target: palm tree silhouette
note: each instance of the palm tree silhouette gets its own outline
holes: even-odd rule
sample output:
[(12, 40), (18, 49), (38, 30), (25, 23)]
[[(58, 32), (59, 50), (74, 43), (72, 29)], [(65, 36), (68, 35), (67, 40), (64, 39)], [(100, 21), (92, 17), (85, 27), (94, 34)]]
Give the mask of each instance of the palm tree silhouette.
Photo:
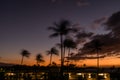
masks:
[(63, 67), (64, 63), (63, 58), (64, 58), (63, 53), (63, 36), (67, 35), (71, 30), (70, 26), (69, 28), (70, 22), (67, 20), (61, 20), (60, 23), (54, 23), (54, 26), (52, 26), (47, 29), (52, 30), (55, 32), (51, 35), (49, 36), (51, 37), (55, 37), (60, 36), (61, 50), (61, 69), (60, 70), (61, 74), (61, 78), (63, 78)]
[(97, 55), (97, 68), (98, 66), (97, 75), (97, 79), (98, 79), (99, 67), (99, 51), (101, 50), (102, 44), (100, 41), (100, 40), (97, 39), (92, 41), (93, 47), (93, 51), (96, 51)]
[(86, 48), (87, 49), (91, 52), (89, 53), (96, 52), (97, 56), (97, 68), (98, 66), (97, 74), (97, 78), (98, 80), (99, 67), (100, 66), (99, 63), (99, 52), (101, 49), (101, 48), (103, 45), (99, 39), (95, 39), (93, 40), (89, 43), (87, 43), (85, 44)]
[(39, 53), (37, 54), (35, 59), (36, 59), (37, 66), (34, 67), (36, 68), (35, 71), (35, 80), (38, 80), (38, 72), (40, 71), (37, 70), (39, 67), (39, 63), (41, 63), (45, 62), (43, 59), (43, 55), (42, 57), (41, 53)]
[(69, 72), (69, 68), (68, 64), (69, 66), (69, 61), (71, 50), (71, 49), (75, 49), (77, 46), (76, 42), (72, 40), (74, 39), (71, 38), (67, 38), (63, 41), (64, 49), (64, 57), (65, 55), (66, 49), (68, 49), (68, 53), (66, 58), (67, 60), (67, 65), (68, 69), (67, 67), (67, 74)]
[(28, 51), (24, 49), (23, 49), (21, 53), (20, 53), (22, 57), (21, 62), (21, 66), (23, 63), (24, 56), (25, 57), (29, 57), (31, 53)]
[(55, 55), (59, 55), (59, 51), (54, 47), (51, 48), (51, 49), (47, 51), (47, 55), (50, 55), (50, 66), (52, 62), (52, 56)]
[(76, 49), (77, 47), (77, 45), (75, 41), (74, 42), (72, 38), (66, 38), (63, 43), (64, 47), (64, 49), (67, 48), (68, 50), (68, 56), (70, 53), (71, 48), (72, 49)]
[(93, 46), (90, 47), (93, 48), (93, 51), (96, 51), (97, 57), (97, 66), (99, 70), (99, 51), (101, 50), (102, 44), (100, 41), (101, 40), (95, 39), (97, 40), (94, 40), (91, 42)]
[(45, 62), (43, 59), (43, 55), (42, 57), (41, 53), (40, 53), (36, 55), (36, 61), (38, 66), (39, 64), (40, 63)]

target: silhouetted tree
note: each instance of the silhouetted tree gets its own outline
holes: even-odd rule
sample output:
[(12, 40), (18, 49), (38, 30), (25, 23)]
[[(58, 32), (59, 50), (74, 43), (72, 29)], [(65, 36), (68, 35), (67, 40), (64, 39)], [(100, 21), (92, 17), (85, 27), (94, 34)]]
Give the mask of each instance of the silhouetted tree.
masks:
[(41, 53), (40, 53), (36, 55), (36, 61), (38, 66), (39, 64), (40, 63), (45, 62), (43, 59), (43, 55), (42, 57)]
[(59, 55), (59, 51), (54, 47), (51, 48), (51, 49), (47, 51), (47, 55), (50, 55), (50, 66), (52, 62), (52, 56), (55, 55)]
[(37, 67), (36, 65), (35, 68), (36, 66), (35, 73), (35, 79), (38, 80), (38, 75), (37, 77), (38, 71), (39, 70), (37, 70), (39, 66), (39, 62), (40, 63), (46, 62), (43, 60), (43, 56), (40, 54), (42, 53), (38, 53), (36, 56)]
[(31, 53), (28, 51), (23, 49), (21, 53), (20, 53), (22, 57), (21, 62), (21, 66), (23, 63), (24, 56), (25, 57), (29, 57)]
[(95, 50), (97, 54), (97, 66), (99, 69), (99, 51), (101, 50), (102, 44), (99, 40), (95, 39), (97, 40), (93, 40), (92, 43), (91, 49), (92, 47), (94, 52)]
[(51, 35), (49, 36), (51, 37), (55, 37), (60, 36), (61, 50), (61, 76), (63, 79), (63, 63), (64, 65), (63, 57), (64, 59), (63, 52), (63, 36), (68, 34), (71, 30), (70, 26), (69, 28), (70, 22), (66, 20), (62, 20), (62, 21), (59, 22), (61, 23), (56, 23), (55, 21), (54, 26), (48, 28), (49, 30), (53, 30), (55, 32)]
[[(98, 67), (97, 75), (99, 73), (99, 51), (101, 50), (101, 48), (103, 45), (99, 39), (93, 39), (91, 42), (85, 44), (85, 47), (84, 48), (86, 50), (88, 49), (90, 51), (91, 54), (92, 52), (96, 52), (97, 55), (97, 67)], [(98, 78), (98, 75), (97, 78)], [(89, 52), (88, 52), (89, 53)]]
[[(66, 47), (68, 50), (68, 58), (70, 54), (70, 52), (71, 49), (76, 49), (77, 47), (77, 45), (75, 41), (74, 42), (72, 38), (66, 38), (63, 43), (64, 47), (64, 50), (65, 50)], [(65, 51), (64, 51), (64, 55), (65, 55)]]

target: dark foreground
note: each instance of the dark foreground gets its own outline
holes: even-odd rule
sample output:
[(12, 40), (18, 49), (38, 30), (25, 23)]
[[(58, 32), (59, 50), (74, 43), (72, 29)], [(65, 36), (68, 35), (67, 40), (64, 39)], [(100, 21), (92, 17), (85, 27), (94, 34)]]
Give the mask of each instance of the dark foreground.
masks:
[[(55, 67), (48, 67), (50, 66), (46, 67), (34, 66), (35, 67), (21, 66), (14, 66), (10, 67), (0, 67), (0, 80), (61, 80), (61, 79), (60, 72), (59, 73), (60, 69), (59, 71), (60, 68), (56, 66), (57, 67), (53, 66)], [(101, 68), (100, 67), (99, 72), (98, 74), (98, 69), (93, 67), (86, 68), (70, 67), (65, 67), (63, 68), (64, 70), (64, 79), (62, 79), (63, 80), (120, 80), (120, 68)]]

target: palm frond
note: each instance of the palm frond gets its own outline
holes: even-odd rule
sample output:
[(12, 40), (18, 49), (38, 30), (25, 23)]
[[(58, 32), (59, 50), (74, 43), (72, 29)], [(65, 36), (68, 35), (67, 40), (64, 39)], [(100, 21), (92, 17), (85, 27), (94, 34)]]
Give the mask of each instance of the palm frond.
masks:
[(21, 53), (20, 53), (22, 56), (29, 57), (31, 53), (28, 51), (24, 49), (23, 49)]
[(59, 30), (55, 27), (50, 26), (49, 28), (48, 26), (48, 30), (52, 30), (57, 32)]
[(40, 53), (36, 55), (36, 61), (39, 62), (44, 62), (43, 57), (41, 54), (42, 53)]
[(50, 54), (59, 55), (58, 53), (60, 52), (54, 47), (53, 46), (50, 50), (46, 51), (47, 53), (47, 55), (52, 55)]
[(49, 36), (51, 38), (56, 37), (60, 34), (58, 33), (54, 33)]

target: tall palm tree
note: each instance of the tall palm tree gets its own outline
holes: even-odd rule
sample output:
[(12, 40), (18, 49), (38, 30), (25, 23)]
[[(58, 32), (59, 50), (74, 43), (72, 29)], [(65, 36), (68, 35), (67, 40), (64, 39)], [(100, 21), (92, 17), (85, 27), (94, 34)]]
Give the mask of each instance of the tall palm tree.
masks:
[(41, 53), (40, 53), (36, 55), (36, 61), (38, 66), (39, 64), (40, 63), (45, 62), (43, 59), (43, 55), (42, 57)]
[(95, 39), (97, 40), (93, 40), (92, 42), (93, 46), (93, 51), (96, 51), (97, 55), (97, 68), (98, 66), (97, 75), (97, 79), (98, 79), (99, 67), (99, 51), (101, 50), (102, 44), (99, 40)]
[(50, 55), (50, 66), (52, 62), (52, 56), (55, 55), (59, 55), (59, 51), (54, 47), (51, 48), (51, 49), (47, 51), (47, 55)]
[(97, 73), (97, 77), (98, 79), (99, 68), (100, 64), (99, 66), (99, 52), (101, 49), (101, 48), (103, 45), (99, 39), (95, 39), (90, 42), (85, 44), (85, 48), (84, 46), (85, 50), (89, 49), (87, 50), (91, 53), (94, 52), (96, 52), (97, 56), (97, 65), (98, 69)]
[(92, 43), (93, 47), (92, 47), (94, 52), (95, 51), (96, 51), (97, 57), (97, 66), (99, 70), (99, 51), (101, 50), (102, 44), (99, 40), (95, 39), (97, 40), (93, 40)]
[(31, 53), (28, 51), (24, 49), (23, 49), (21, 53), (20, 53), (22, 57), (21, 62), (21, 66), (23, 63), (24, 56), (25, 57), (29, 57)]
[(70, 23), (70, 22), (66, 20), (62, 20), (62, 21), (59, 22), (61, 23), (54, 23), (54, 26), (52, 26), (47, 29), (52, 30), (55, 32), (51, 35), (49, 36), (51, 37), (55, 37), (60, 36), (61, 50), (61, 66), (60, 73), (61, 71), (61, 76), (63, 79), (63, 63), (64, 65), (63, 57), (64, 59), (63, 52), (63, 36), (67, 35), (70, 31), (71, 31), (73, 30), (69, 27)]

